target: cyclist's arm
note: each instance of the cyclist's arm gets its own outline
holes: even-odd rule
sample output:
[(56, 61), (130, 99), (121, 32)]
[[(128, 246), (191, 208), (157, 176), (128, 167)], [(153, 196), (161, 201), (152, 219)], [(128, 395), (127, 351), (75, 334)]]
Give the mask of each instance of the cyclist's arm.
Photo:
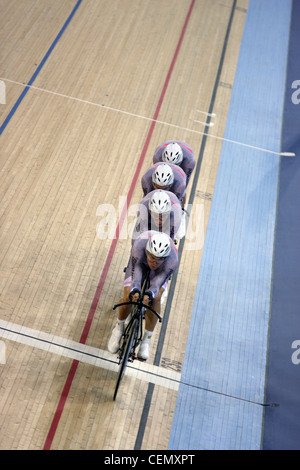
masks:
[[(182, 168), (184, 171), (186, 175), (186, 185), (187, 187), (192, 173), (194, 171), (195, 165), (195, 160), (193, 152), (192, 154), (188, 155), (183, 164), (182, 163)], [(186, 151), (185, 153), (187, 153)]]
[(173, 264), (170, 264), (160, 271), (158, 269), (157, 273), (151, 281), (150, 286), (148, 290), (152, 293), (154, 299), (158, 294), (160, 289), (164, 284), (170, 278), (177, 266), (177, 262), (176, 264), (172, 263)]
[(152, 178), (149, 179), (149, 176), (147, 172), (142, 178), (141, 183), (142, 188), (143, 192), (143, 197), (144, 197), (150, 192), (153, 190), (152, 183)]
[(132, 278), (131, 287), (131, 291), (135, 289), (136, 289), (141, 292), (141, 285), (143, 277), (143, 271), (142, 264), (138, 258), (134, 256), (132, 256), (132, 260), (131, 267), (132, 267), (131, 274)]

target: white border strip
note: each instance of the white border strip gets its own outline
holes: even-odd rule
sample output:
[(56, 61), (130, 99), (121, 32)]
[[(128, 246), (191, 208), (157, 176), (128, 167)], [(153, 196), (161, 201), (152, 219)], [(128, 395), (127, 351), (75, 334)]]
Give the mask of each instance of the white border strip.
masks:
[[(62, 356), (108, 370), (115, 372), (118, 371), (119, 366), (116, 360), (116, 355), (111, 354), (107, 351), (103, 350), (77, 342), (20, 325), (6, 321), (0, 319), (0, 337), (4, 340), (12, 341), (30, 346), (54, 354)], [(132, 363), (128, 363), (126, 371), (126, 375), (174, 390), (178, 390), (181, 378), (181, 374), (164, 368), (141, 362), (137, 360)]]
[[(154, 121), (159, 124), (165, 125), (193, 133), (210, 137), (219, 140), (246, 147), (255, 150), (269, 153), (275, 155), (290, 157), (295, 157), (295, 154), (287, 152), (278, 152), (266, 149), (252, 145), (244, 143), (218, 136), (210, 134), (197, 130), (195, 130), (181, 126), (157, 120), (147, 117), (104, 105), (75, 97), (70, 96), (42, 88), (37, 87), (32, 85), (28, 85), (17, 81), (11, 80), (6, 78), (0, 77), (0, 80), (10, 83), (40, 91), (46, 93), (72, 100), (86, 104), (99, 107), (103, 109), (121, 113), (133, 117), (135, 117), (153, 122)], [(215, 116), (215, 113), (208, 113), (204, 111), (198, 110), (197, 111), (208, 115), (209, 116)]]

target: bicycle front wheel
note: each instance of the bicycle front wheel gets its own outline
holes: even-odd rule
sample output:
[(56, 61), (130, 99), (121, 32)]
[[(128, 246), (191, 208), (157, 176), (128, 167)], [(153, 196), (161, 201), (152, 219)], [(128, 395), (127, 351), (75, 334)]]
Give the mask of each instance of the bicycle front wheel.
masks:
[(113, 398), (113, 400), (115, 400), (118, 392), (119, 387), (125, 371), (132, 348), (135, 335), (135, 334), (138, 330), (138, 319), (134, 319), (130, 332), (128, 334), (127, 339), (125, 339), (126, 343), (124, 349), (123, 356), (121, 361), (117, 379), (117, 381)]

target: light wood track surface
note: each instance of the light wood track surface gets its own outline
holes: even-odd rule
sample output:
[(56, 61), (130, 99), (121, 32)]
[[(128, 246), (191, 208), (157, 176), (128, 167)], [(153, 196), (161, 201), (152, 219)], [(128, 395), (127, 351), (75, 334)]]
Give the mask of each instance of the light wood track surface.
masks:
[[(206, 229), (218, 166), (219, 157), (247, 8), (247, 0), (239, 0), (234, 11), (222, 68), (213, 105), (212, 127), (205, 126), (215, 84), (233, 4), (232, 0), (90, 0), (82, 0), (28, 91), (6, 125), (1, 136), (1, 253), (1, 326), (6, 329), (0, 338), (6, 349), (6, 362), (0, 366), (0, 449), (43, 449), (46, 442), (53, 449), (135, 449), (149, 381), (141, 378), (141, 373), (126, 373), (116, 403), (112, 399), (116, 376), (115, 370), (72, 357), (68, 346), (76, 344), (106, 352), (108, 340), (116, 318), (112, 308), (122, 295), (123, 267), (127, 264), (131, 242), (127, 234), (135, 214), (134, 206), (143, 198), (139, 179), (151, 164), (155, 147), (165, 140), (176, 139), (189, 142), (198, 160), (204, 133), (208, 133), (200, 171), (197, 178), (190, 222), (197, 228), (198, 246), (194, 248), (191, 240), (185, 240), (158, 369), (162, 375), (173, 372), (180, 377)], [(0, 118), (3, 123), (77, 3), (73, 0), (0, 0), (0, 29), (1, 41), (0, 78), (6, 88), (6, 103), (0, 105)], [(177, 393), (168, 383), (155, 385), (141, 440), (141, 449), (167, 449)], [(111, 205), (110, 222), (115, 212), (117, 226), (128, 193), (131, 198), (121, 237), (101, 239), (96, 226), (104, 219), (103, 204)], [(161, 327), (158, 323), (151, 344), (151, 356), (144, 368), (152, 366)], [(66, 347), (50, 348), (52, 336)], [(188, 200), (194, 179), (188, 186)], [(43, 335), (45, 342), (33, 341)], [(12, 330), (25, 327), (13, 336)], [(61, 415), (56, 414), (60, 403)]]

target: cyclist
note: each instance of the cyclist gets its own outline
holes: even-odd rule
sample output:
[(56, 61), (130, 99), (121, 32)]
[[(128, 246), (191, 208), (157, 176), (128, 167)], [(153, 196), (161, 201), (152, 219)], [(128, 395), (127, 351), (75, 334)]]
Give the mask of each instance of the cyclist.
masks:
[(185, 195), (186, 189), (186, 175), (182, 169), (179, 166), (171, 164), (166, 164), (163, 162), (159, 162), (149, 168), (143, 176), (141, 182), (144, 196), (155, 189), (161, 189), (173, 192), (176, 196), (182, 205), (182, 201)]
[(142, 233), (147, 230), (154, 230), (168, 234), (173, 239), (175, 238), (181, 224), (182, 211), (180, 203), (177, 197), (171, 191), (155, 190), (146, 195), (140, 203), (136, 224), (133, 233), (132, 238), (133, 242)]
[[(166, 287), (170, 277), (178, 265), (178, 255), (174, 244), (170, 237), (166, 234), (151, 230), (142, 233), (138, 239), (134, 241), (128, 266), (125, 273), (124, 288), (123, 299), (119, 302), (137, 301), (139, 297), (142, 283), (146, 270), (150, 268), (150, 285), (143, 300), (145, 304), (151, 306), (156, 312), (160, 314), (161, 308), (161, 297)], [(131, 307), (127, 305), (119, 307), (117, 323), (111, 335), (108, 345), (108, 350), (112, 353), (118, 352), (121, 338), (124, 331), (124, 327), (125, 321), (130, 312)], [(149, 356), (149, 343), (156, 325), (157, 317), (148, 309), (145, 315), (145, 326), (144, 335), (138, 353), (138, 358), (142, 360), (147, 360)]]
[(184, 171), (186, 175), (186, 185), (188, 185), (191, 175), (195, 167), (195, 158), (194, 153), (191, 147), (186, 143), (182, 141), (174, 140), (175, 141), (168, 140), (159, 145), (156, 149), (153, 158), (153, 163), (162, 162), (174, 164), (179, 165)]

